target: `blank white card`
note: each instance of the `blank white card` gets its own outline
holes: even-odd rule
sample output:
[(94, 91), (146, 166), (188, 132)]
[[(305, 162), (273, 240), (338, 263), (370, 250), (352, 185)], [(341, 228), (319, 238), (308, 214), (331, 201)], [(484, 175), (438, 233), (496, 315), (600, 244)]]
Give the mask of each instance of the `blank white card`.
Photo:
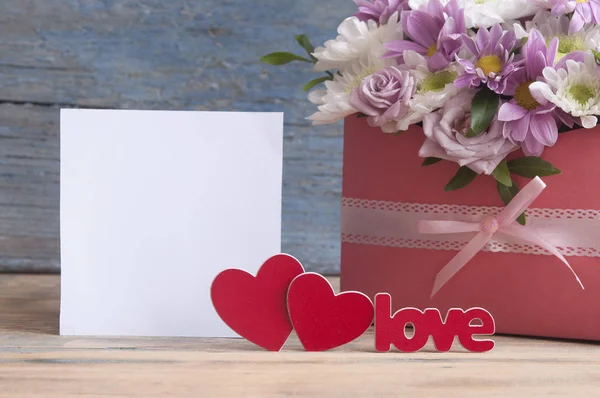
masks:
[(220, 319), (214, 310), (210, 298), (210, 285), (217, 274), (227, 268), (241, 268), (254, 273), (267, 258), (281, 251), (281, 214), (283, 113), (263, 113), (88, 110), (61, 110), (61, 307), (60, 334), (71, 335), (173, 336), (228, 337), (237, 336)]

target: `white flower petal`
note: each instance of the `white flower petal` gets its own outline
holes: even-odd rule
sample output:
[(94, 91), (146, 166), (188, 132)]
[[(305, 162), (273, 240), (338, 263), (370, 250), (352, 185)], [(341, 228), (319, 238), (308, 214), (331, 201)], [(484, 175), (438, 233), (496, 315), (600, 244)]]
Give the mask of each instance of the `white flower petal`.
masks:
[[(476, 27), (489, 27), (496, 23), (506, 22), (533, 15), (540, 10), (540, 6), (533, 1), (525, 0), (458, 0), (459, 7), (464, 8), (467, 28)], [(411, 9), (415, 10), (422, 6), (427, 4), (430, 0), (409, 0), (409, 5)], [(447, 4), (450, 0), (442, 0), (442, 4)]]
[(593, 116), (582, 116), (581, 119), (582, 125), (583, 127), (588, 129), (596, 127), (597, 123), (597, 117)]
[(309, 101), (314, 104), (318, 105), (322, 105), (324, 103), (323, 99), (327, 93), (327, 91), (322, 89), (317, 89), (310, 92), (309, 91), (308, 97)]
[(542, 97), (553, 103), (567, 113), (575, 117), (580, 117), (582, 125), (587, 128), (595, 127), (597, 119), (595, 115), (600, 115), (600, 79), (598, 66), (587, 58), (585, 63), (568, 60), (565, 69), (554, 71), (550, 68), (545, 68), (543, 72), (547, 82), (534, 82), (529, 87), (532, 95), (539, 103)]
[(387, 51), (384, 46), (385, 43), (396, 40), (401, 39), (403, 35), (401, 25), (398, 21), (399, 14), (395, 13), (389, 20), (387, 24), (380, 26), (374, 21), (370, 20), (366, 22), (362, 21), (355, 17), (350, 17), (344, 20), (338, 28), (338, 35), (336, 39), (329, 40), (321, 47), (317, 47), (313, 54), (318, 60), (314, 67), (314, 71), (339, 70), (343, 73), (361, 59), (363, 61), (368, 58), (379, 58), (384, 55)]
[(550, 100), (552, 103), (552, 99), (556, 97), (555, 96), (551, 88), (548, 84), (541, 82), (534, 82), (529, 85), (529, 89), (532, 96), (538, 103), (542, 105), (546, 105)]

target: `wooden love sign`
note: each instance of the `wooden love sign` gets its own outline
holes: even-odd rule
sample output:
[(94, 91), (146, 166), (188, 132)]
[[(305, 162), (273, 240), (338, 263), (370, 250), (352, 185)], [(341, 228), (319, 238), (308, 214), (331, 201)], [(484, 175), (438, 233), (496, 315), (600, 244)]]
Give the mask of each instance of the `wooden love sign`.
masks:
[[(228, 269), (217, 275), (211, 287), (211, 298), (216, 311), (223, 321), (236, 333), (257, 345), (271, 351), (280, 351), (294, 329), (303, 347), (308, 351), (325, 351), (349, 343), (364, 334), (375, 320), (375, 349), (380, 352), (388, 352), (392, 346), (403, 352), (414, 352), (423, 348), (431, 336), (436, 349), (441, 352), (449, 352), (456, 337), (464, 348), (473, 352), (485, 352), (494, 348), (494, 341), (489, 339), (477, 339), (473, 336), (492, 336), (495, 332), (495, 323), (490, 313), (483, 308), (459, 309), (450, 309), (444, 321), (439, 310), (430, 308), (423, 311), (415, 308), (403, 308), (392, 315), (392, 297), (386, 293), (380, 293), (375, 296), (375, 304), (361, 292), (344, 292), (336, 295), (329, 281), (319, 274), (306, 272), (298, 260), (286, 254), (278, 254), (267, 260), (255, 276), (241, 269)], [(406, 334), (406, 325), (412, 325), (414, 330), (412, 337)]]
[[(492, 335), (496, 332), (494, 320), (489, 312), (482, 308), (472, 308), (466, 311), (459, 309), (450, 309), (444, 322), (438, 309), (429, 308), (424, 311), (414, 308), (403, 308), (391, 316), (391, 296), (386, 293), (380, 293), (375, 296), (375, 342), (376, 350), (380, 352), (388, 352), (393, 345), (402, 352), (414, 352), (423, 348), (431, 335), (437, 351), (446, 352), (450, 350), (455, 337), (457, 337), (461, 345), (466, 349), (473, 352), (485, 352), (491, 350), (494, 346), (494, 341), (488, 339), (482, 340), (474, 339), (474, 335)], [(406, 324), (413, 324), (414, 334), (409, 338), (405, 332)], [(482, 324), (476, 325), (471, 324), (478, 319)]]

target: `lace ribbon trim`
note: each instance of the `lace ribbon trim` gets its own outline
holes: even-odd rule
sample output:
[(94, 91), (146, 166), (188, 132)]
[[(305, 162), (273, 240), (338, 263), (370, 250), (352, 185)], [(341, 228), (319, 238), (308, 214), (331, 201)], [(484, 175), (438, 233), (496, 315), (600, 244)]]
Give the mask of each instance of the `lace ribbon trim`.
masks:
[[(475, 235), (471, 233), (446, 235), (426, 235), (418, 233), (417, 226), (420, 220), (436, 220), (443, 219), (474, 222), (482, 220), (486, 215), (499, 213), (503, 208), (496, 207), (408, 203), (358, 199), (343, 197), (342, 202), (342, 242), (346, 243), (422, 249), (459, 251)], [(531, 208), (527, 210), (528, 226), (535, 229), (550, 242), (565, 256), (600, 257), (600, 210)], [(552, 255), (541, 247), (523, 244), (506, 237), (495, 237), (484, 247), (483, 251), (518, 253), (536, 255)]]

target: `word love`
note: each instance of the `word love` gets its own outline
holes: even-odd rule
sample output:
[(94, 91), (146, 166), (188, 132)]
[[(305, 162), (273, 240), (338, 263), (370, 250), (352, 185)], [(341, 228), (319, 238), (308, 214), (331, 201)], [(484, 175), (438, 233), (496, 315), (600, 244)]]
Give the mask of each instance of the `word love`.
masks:
[[(405, 308), (398, 311), (392, 316), (390, 316), (392, 305), (391, 296), (386, 293), (378, 293), (375, 298), (375, 342), (376, 350), (380, 352), (388, 352), (393, 345), (402, 352), (414, 352), (423, 348), (431, 335), (436, 349), (441, 352), (449, 351), (456, 336), (464, 348), (473, 352), (483, 352), (490, 351), (494, 346), (494, 341), (489, 339), (479, 340), (474, 338), (475, 335), (492, 335), (496, 332), (494, 320), (489, 312), (481, 308), (472, 308), (466, 311), (459, 309), (450, 309), (444, 322), (439, 310), (431, 308), (424, 311), (414, 308)], [(409, 323), (414, 329), (412, 336), (408, 337), (406, 333), (406, 327)], [(476, 321), (480, 321), (478, 325), (471, 324)]]
[[(392, 346), (403, 352), (414, 352), (423, 348), (431, 336), (436, 349), (441, 352), (449, 351), (456, 337), (464, 348), (473, 352), (490, 351), (494, 346), (494, 340), (477, 340), (474, 336), (494, 335), (495, 323), (490, 313), (481, 308), (473, 308), (466, 311), (451, 308), (444, 321), (438, 309), (404, 308), (392, 315), (392, 300), (388, 293), (380, 293), (375, 296), (375, 304), (363, 293), (351, 291), (336, 294), (330, 283), (321, 275), (304, 271), (302, 264), (295, 258), (286, 254), (279, 254), (267, 260), (260, 268), (256, 276), (239, 269), (228, 269), (217, 275), (211, 287), (211, 298), (216, 311), (223, 321), (235, 332), (249, 341), (270, 351), (280, 351), (294, 330), (306, 351), (323, 351), (339, 347), (356, 339), (365, 333), (375, 320), (375, 349), (380, 352), (388, 352)], [(407, 325), (412, 325), (414, 331), (411, 336), (406, 334)]]

